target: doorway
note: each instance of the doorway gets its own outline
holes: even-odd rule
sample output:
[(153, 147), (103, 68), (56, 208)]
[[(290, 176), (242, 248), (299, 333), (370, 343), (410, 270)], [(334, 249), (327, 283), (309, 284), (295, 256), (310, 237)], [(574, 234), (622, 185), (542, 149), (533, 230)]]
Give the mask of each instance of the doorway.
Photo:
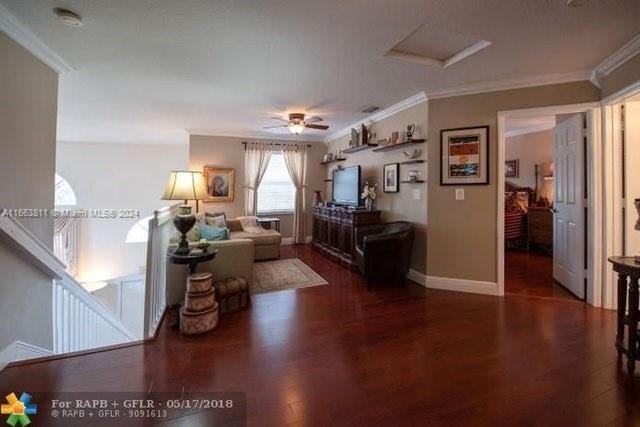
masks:
[[(604, 136), (607, 142), (604, 157), (606, 183), (605, 214), (604, 230), (605, 234), (605, 256), (621, 255), (626, 256), (635, 256), (640, 254), (640, 235), (636, 227), (640, 227), (639, 219), (640, 213), (637, 207), (636, 200), (640, 199), (640, 170), (637, 166), (640, 162), (640, 82), (624, 90), (618, 95), (603, 101)], [(605, 291), (603, 297), (603, 307), (617, 309), (617, 278), (608, 264), (604, 272)]]
[(596, 265), (596, 255), (593, 247), (598, 240), (594, 227), (597, 214), (593, 206), (597, 201), (593, 193), (600, 184), (596, 171), (599, 157), (595, 153), (600, 145), (598, 104), (586, 104), (527, 109), (498, 113), (498, 186), (502, 191), (498, 198), (498, 286), (500, 295), (509, 294), (588, 302), (594, 304), (594, 288), (593, 273), (602, 265)]
[[(581, 257), (568, 251), (569, 247), (583, 246), (580, 235), (567, 229), (566, 225), (570, 223), (573, 230), (585, 228), (580, 226), (584, 219), (579, 207), (576, 213), (568, 212), (565, 187), (571, 184), (572, 196), (571, 205), (584, 199), (582, 182), (584, 175), (584, 146), (577, 135), (582, 135), (585, 121), (584, 113), (508, 118), (506, 122), (504, 210), (505, 220), (505, 294), (571, 300), (585, 300), (584, 282), (581, 277), (576, 277), (580, 271)], [(567, 179), (567, 172), (572, 173), (571, 180)]]

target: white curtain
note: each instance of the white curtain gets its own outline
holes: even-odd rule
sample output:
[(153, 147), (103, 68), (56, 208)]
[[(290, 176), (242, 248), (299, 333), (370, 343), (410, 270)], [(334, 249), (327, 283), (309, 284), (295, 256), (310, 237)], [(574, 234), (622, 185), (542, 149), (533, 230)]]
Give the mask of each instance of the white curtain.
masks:
[(257, 213), (257, 198), (258, 194), (257, 190), (267, 169), (271, 155), (271, 148), (268, 144), (262, 143), (247, 143), (245, 153), (245, 189), (244, 216), (255, 216)]
[(306, 232), (306, 177), (307, 155), (307, 148), (305, 145), (297, 146), (289, 145), (283, 147), (283, 155), (288, 172), (295, 187), (294, 218), (294, 228), (293, 232), (295, 243), (304, 243)]
[(62, 215), (54, 218), (54, 253), (59, 260), (66, 266), (66, 271), (73, 277), (77, 276), (78, 270), (79, 240), (80, 238), (80, 223), (79, 219), (70, 215)]

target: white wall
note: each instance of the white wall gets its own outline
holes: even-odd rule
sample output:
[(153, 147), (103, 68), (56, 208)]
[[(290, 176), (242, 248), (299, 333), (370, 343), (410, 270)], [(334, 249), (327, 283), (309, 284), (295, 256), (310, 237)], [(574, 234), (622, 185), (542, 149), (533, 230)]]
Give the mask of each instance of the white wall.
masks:
[[(56, 73), (0, 31), (0, 208), (30, 208), (53, 209), (53, 199), (58, 77)], [(16, 339), (47, 349), (52, 349), (52, 280), (35, 268), (12, 248), (0, 241), (0, 311), (2, 318), (0, 325), (0, 351)], [(53, 244), (53, 220), (40, 218), (20, 221), (50, 249)]]
[(640, 198), (640, 101), (625, 103), (625, 129), (626, 151), (626, 224), (626, 244), (625, 253), (628, 255), (640, 255), (640, 231), (635, 230), (635, 225), (638, 218), (638, 213), (634, 205), (634, 200)]
[[(187, 168), (188, 144), (178, 145), (105, 144), (59, 142), (57, 146), (57, 172), (66, 179), (75, 191), (79, 209), (132, 209), (140, 211), (140, 218), (152, 215), (154, 209), (172, 203), (159, 200), (163, 193), (171, 170)], [(138, 219), (88, 219), (82, 221), (78, 280), (83, 281), (102, 280), (139, 273), (140, 267), (146, 264), (146, 243), (125, 243), (127, 232)]]
[(554, 129), (530, 133), (506, 138), (505, 160), (511, 160), (518, 159), (520, 169), (518, 178), (507, 177), (506, 180), (518, 186), (523, 187), (535, 188), (536, 183), (535, 178), (535, 164), (540, 165), (538, 183), (539, 192), (538, 197), (547, 197), (551, 202), (553, 199), (553, 181), (546, 181), (541, 178), (549, 172), (549, 168), (553, 160), (553, 151)]

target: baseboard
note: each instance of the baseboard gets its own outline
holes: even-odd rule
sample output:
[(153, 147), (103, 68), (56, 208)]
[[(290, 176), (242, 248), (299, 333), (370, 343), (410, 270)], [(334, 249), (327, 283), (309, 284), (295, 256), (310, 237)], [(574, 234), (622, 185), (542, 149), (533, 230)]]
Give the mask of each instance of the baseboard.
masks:
[(408, 273), (407, 278), (419, 284), (428, 288), (453, 291), (498, 296), (498, 287), (497, 283), (444, 277), (430, 276), (425, 275), (412, 269)]
[(422, 286), (426, 287), (427, 285), (427, 276), (424, 274), (413, 269), (410, 269), (407, 275), (407, 278), (412, 281)]
[[(281, 243), (281, 245), (292, 245), (296, 244), (294, 238), (292, 237), (288, 237), (286, 238), (282, 238)], [(312, 240), (312, 236), (306, 236), (305, 239), (305, 243), (310, 243)]]
[(0, 352), (0, 371), (5, 368), (8, 364), (24, 360), (46, 357), (53, 355), (53, 351), (20, 341), (15, 341)]

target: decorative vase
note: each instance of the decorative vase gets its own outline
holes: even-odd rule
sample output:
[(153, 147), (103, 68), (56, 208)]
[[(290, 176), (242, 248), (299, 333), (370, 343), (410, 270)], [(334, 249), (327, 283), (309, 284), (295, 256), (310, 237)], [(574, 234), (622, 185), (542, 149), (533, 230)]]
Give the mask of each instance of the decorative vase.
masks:
[(365, 198), (365, 207), (366, 211), (370, 212), (373, 211), (373, 206), (374, 202), (373, 199), (369, 198)]
[(176, 228), (181, 234), (178, 246), (174, 253), (179, 254), (188, 254), (190, 250), (186, 237), (186, 233), (190, 231), (195, 224), (196, 218), (191, 211), (191, 207), (187, 205), (180, 205), (178, 214), (173, 218), (173, 223)]
[(314, 195), (313, 199), (312, 206), (320, 206), (322, 203), (322, 198), (321, 191), (317, 190), (319, 191), (314, 191)]

